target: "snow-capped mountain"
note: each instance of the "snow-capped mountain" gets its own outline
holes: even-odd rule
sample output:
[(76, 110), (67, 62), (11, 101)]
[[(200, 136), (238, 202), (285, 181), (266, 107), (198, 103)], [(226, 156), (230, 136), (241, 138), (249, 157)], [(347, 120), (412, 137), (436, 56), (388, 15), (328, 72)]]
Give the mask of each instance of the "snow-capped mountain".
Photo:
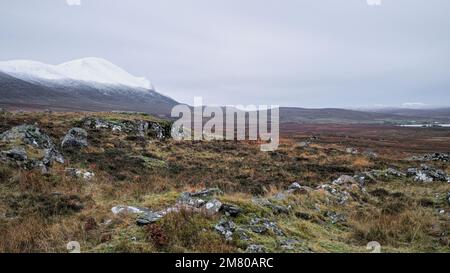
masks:
[(150, 81), (142, 77), (135, 77), (123, 69), (106, 60), (99, 58), (85, 58), (54, 65), (28, 60), (17, 60), (0, 62), (0, 107), (12, 107), (43, 108), (67, 110), (81, 110), (102, 111), (115, 110), (138, 111), (165, 115), (169, 114), (171, 109), (177, 102), (156, 92)]
[(17, 60), (0, 62), (0, 71), (15, 77), (27, 81), (48, 84), (48, 83), (78, 81), (95, 84), (119, 85), (147, 89), (152, 89), (150, 81), (145, 78), (136, 77), (130, 74), (121, 68), (103, 59), (90, 57), (71, 61), (56, 65), (45, 64), (40, 62), (25, 60)]

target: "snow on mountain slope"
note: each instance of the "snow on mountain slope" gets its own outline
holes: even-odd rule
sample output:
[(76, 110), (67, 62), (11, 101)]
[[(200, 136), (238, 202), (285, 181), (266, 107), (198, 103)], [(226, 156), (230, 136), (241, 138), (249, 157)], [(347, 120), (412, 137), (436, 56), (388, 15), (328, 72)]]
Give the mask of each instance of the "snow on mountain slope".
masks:
[(119, 67), (103, 59), (90, 57), (92, 58), (85, 58), (68, 62), (58, 65), (51, 65), (29, 60), (17, 60), (0, 62), (0, 71), (25, 81), (36, 83), (45, 83), (51, 81), (61, 82), (68, 81), (78, 81), (97, 84), (114, 85), (122, 85), (137, 88), (152, 89), (151, 82), (144, 78), (135, 77)]

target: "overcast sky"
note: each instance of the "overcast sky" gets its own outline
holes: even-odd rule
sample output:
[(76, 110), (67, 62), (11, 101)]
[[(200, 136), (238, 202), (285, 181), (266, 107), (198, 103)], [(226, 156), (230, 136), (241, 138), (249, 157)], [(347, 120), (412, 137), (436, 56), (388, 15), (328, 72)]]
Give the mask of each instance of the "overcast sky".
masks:
[(153, 82), (158, 91), (179, 101), (193, 104), (193, 96), (202, 96), (207, 104), (276, 104), (286, 106), (321, 107), (399, 106), (405, 103), (450, 106), (450, 0), (382, 0), (382, 6), (368, 6), (365, 0), (81, 0), (81, 6), (69, 6), (65, 0), (0, 0), (0, 60), (30, 59), (53, 64), (84, 57), (101, 57), (113, 62), (136, 76), (145, 76)]

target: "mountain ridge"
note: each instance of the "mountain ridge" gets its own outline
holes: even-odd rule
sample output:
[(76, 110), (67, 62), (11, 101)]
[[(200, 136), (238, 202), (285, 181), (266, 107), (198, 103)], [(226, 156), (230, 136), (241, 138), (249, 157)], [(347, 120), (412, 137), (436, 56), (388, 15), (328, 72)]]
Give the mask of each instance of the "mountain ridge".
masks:
[[(108, 111), (112, 110), (125, 111), (139, 111), (161, 116), (168, 116), (173, 108), (178, 102), (157, 92), (150, 83), (142, 82), (142, 78), (137, 78), (105, 60), (99, 59), (85, 58), (69, 64), (63, 62), (64, 69), (54, 70), (54, 66), (32, 61), (13, 61), (0, 63), (0, 107), (11, 109), (19, 109), (34, 110), (47, 109), (61, 111)], [(79, 66), (86, 68), (77, 68), (70, 72), (68, 67)], [(97, 76), (94, 71), (101, 71)], [(145, 88), (147, 86), (152, 88)]]

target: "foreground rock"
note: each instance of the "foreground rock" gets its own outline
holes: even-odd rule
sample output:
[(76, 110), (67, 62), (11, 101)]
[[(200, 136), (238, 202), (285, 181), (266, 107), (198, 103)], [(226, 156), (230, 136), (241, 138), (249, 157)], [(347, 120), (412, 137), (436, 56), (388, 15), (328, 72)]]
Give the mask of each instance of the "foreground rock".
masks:
[(149, 209), (122, 205), (113, 207), (111, 211), (115, 214), (127, 213), (138, 214), (136, 224), (142, 226), (151, 224), (156, 222), (165, 216), (169, 213), (177, 213), (182, 210), (186, 210), (213, 215), (222, 212), (226, 215), (231, 215), (236, 216), (242, 211), (239, 207), (232, 205), (223, 205), (219, 200), (213, 197), (223, 193), (217, 188), (213, 188), (191, 193), (187, 192), (182, 193), (175, 204), (172, 206), (159, 211), (153, 211)]
[(87, 147), (88, 145), (87, 138), (88, 134), (87, 134), (86, 130), (85, 130), (81, 128), (71, 128), (64, 138), (61, 145), (63, 149), (74, 148), (78, 149), (80, 148)]
[(13, 162), (21, 167), (29, 169), (41, 167), (45, 172), (55, 161), (62, 164), (64, 163), (64, 158), (56, 148), (49, 136), (44, 133), (37, 127), (33, 125), (22, 125), (13, 128), (5, 132), (0, 135), (0, 160)]

